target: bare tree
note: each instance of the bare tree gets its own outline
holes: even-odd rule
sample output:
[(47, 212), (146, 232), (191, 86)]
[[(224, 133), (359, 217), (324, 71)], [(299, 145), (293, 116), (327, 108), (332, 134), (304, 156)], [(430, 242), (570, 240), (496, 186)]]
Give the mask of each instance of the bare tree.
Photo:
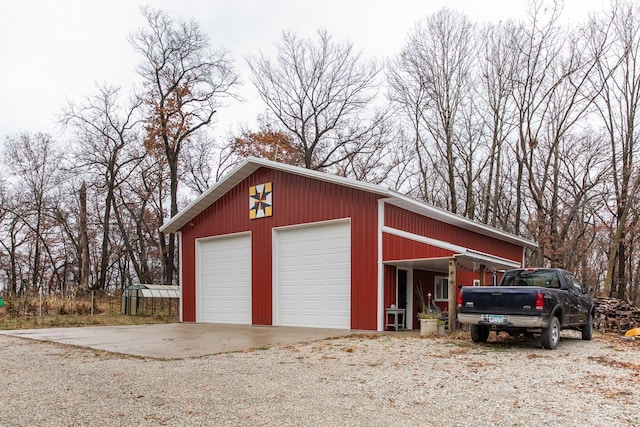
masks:
[[(208, 38), (196, 22), (176, 21), (165, 12), (146, 8), (141, 11), (148, 25), (131, 36), (130, 41), (134, 49), (143, 58), (137, 70), (144, 83), (143, 99), (148, 107), (145, 145), (148, 151), (164, 161), (169, 171), (170, 199), (169, 215), (173, 216), (178, 213), (178, 198), (179, 166), (183, 145), (191, 141), (197, 132), (203, 130), (212, 123), (216, 110), (224, 99), (233, 95), (232, 91), (238, 80), (225, 51), (212, 51)], [(164, 236), (160, 236), (165, 268), (164, 283), (172, 283), (174, 279), (176, 243), (175, 234), (171, 233), (167, 245)]]
[(29, 247), (29, 274), (32, 290), (42, 291), (46, 280), (45, 271), (48, 267), (44, 265), (45, 259), (51, 261), (50, 268), (55, 262), (51, 249), (49, 237), (55, 233), (51, 218), (50, 212), (57, 201), (55, 191), (61, 184), (61, 176), (62, 154), (56, 150), (54, 141), (49, 135), (41, 133), (34, 134), (22, 133), (6, 139), (6, 161), (14, 177), (16, 187), (20, 189), (17, 193), (16, 209), (14, 213), (28, 230), (29, 236), (27, 243)]
[(180, 169), (180, 176), (187, 187), (197, 194), (201, 194), (212, 185), (215, 180), (213, 165), (216, 163), (214, 157), (217, 150), (216, 145), (211, 137), (204, 133), (200, 133), (194, 137), (192, 142), (184, 147), (183, 152), (183, 162)]
[[(398, 71), (392, 73), (392, 85), (395, 89), (395, 97), (400, 99), (414, 126), (416, 137), (418, 155), (422, 162), (429, 163), (419, 167), (423, 169), (431, 167), (433, 172), (438, 175), (447, 188), (447, 193), (445, 198), (446, 208), (455, 213), (459, 211), (459, 192), (458, 188), (459, 177), (457, 170), (460, 154), (469, 148), (461, 132), (461, 107), (469, 101), (470, 79), (475, 59), (474, 27), (467, 17), (460, 13), (447, 9), (442, 9), (419, 24), (409, 36), (409, 41), (397, 61)], [(425, 179), (425, 186), (429, 180)]]
[(4, 249), (8, 259), (4, 267), (7, 277), (9, 295), (18, 295), (25, 289), (22, 289), (22, 280), (23, 276), (20, 271), (21, 259), (22, 258), (20, 251), (22, 245), (26, 243), (26, 239), (24, 231), (26, 226), (15, 209), (9, 209), (2, 218), (2, 234), (0, 238), (0, 243)]
[(356, 180), (377, 184), (382, 184), (388, 180), (393, 169), (398, 166), (402, 154), (397, 152), (400, 148), (399, 144), (395, 141), (390, 140), (396, 132), (389, 121), (388, 125), (381, 126), (377, 133), (370, 142), (371, 144), (371, 149), (361, 151), (356, 155), (347, 157), (344, 162), (336, 164), (335, 173), (341, 176), (349, 177)]
[[(342, 165), (343, 174), (359, 168), (354, 164), (361, 158), (373, 159), (388, 136), (385, 125), (389, 111), (385, 109), (369, 113), (377, 94), (377, 79), (380, 69), (375, 63), (362, 60), (361, 54), (355, 51), (352, 44), (335, 42), (325, 30), (319, 30), (317, 40), (301, 39), (291, 33), (284, 33), (278, 48), (277, 58), (273, 60), (263, 55), (249, 58), (248, 62), (252, 72), (252, 80), (264, 102), (277, 123), (276, 127), (283, 127), (290, 135), (305, 168), (338, 172), (342, 163), (351, 163), (351, 168)], [(371, 164), (364, 160), (367, 170)], [(376, 166), (382, 159), (376, 158)]]
[(395, 188), (399, 189), (406, 186), (405, 191), (413, 196), (434, 204), (438, 204), (434, 197), (429, 197), (430, 189), (434, 187), (435, 178), (431, 179), (437, 166), (427, 160), (424, 148), (426, 144), (423, 120), (423, 110), (427, 108), (428, 99), (424, 82), (420, 57), (415, 55), (413, 50), (407, 47), (393, 60), (388, 68), (387, 79), (390, 87), (389, 96), (396, 108), (395, 112), (400, 124), (399, 138), (405, 146), (402, 152), (405, 156), (399, 157), (398, 165), (402, 165), (397, 175)]
[(627, 264), (630, 256), (627, 246), (628, 242), (635, 240), (630, 234), (636, 227), (638, 218), (632, 211), (637, 208), (638, 200), (637, 195), (640, 188), (640, 169), (637, 158), (639, 149), (637, 125), (640, 118), (640, 23), (638, 16), (640, 9), (636, 4), (629, 2), (613, 2), (611, 12), (597, 17), (593, 17), (585, 33), (591, 49), (591, 54), (598, 66), (592, 76), (592, 82), (595, 88), (602, 89), (597, 104), (597, 110), (604, 126), (605, 134), (610, 146), (610, 152), (613, 205), (611, 212), (613, 218), (611, 229), (607, 273), (603, 293), (607, 295), (612, 292), (623, 298), (627, 288)]
[[(561, 204), (556, 215), (557, 219), (549, 222), (549, 226), (555, 226), (555, 238), (550, 248), (549, 258), (556, 264), (566, 267), (573, 267), (574, 272), (594, 278), (593, 267), (587, 266), (585, 262), (594, 250), (594, 243), (597, 238), (597, 230), (600, 224), (599, 214), (604, 208), (602, 194), (606, 193), (606, 183), (610, 175), (607, 146), (604, 140), (596, 133), (589, 129), (581, 135), (576, 130), (568, 136), (560, 154), (560, 162), (558, 182), (557, 197)], [(594, 279), (582, 283), (598, 283)]]
[[(516, 61), (518, 57), (514, 49), (513, 41), (517, 36), (517, 28), (514, 22), (509, 21), (484, 27), (481, 36), (480, 44), (481, 48), (478, 50), (480, 79), (479, 99), (482, 103), (479, 109), (489, 140), (487, 162), (487, 169), (484, 175), (484, 185), (480, 192), (482, 203), (481, 221), (496, 227), (499, 218), (512, 218), (508, 211), (501, 213), (499, 209), (500, 203), (509, 197), (510, 191), (504, 191), (504, 187), (510, 177), (504, 173), (503, 167), (509, 164), (509, 159), (505, 153), (509, 147), (508, 139), (514, 128), (514, 110), (511, 96), (513, 88), (514, 75), (518, 66)], [(511, 229), (504, 220), (500, 225), (505, 229)]]
[(4, 179), (0, 183), (0, 245), (5, 249), (0, 254), (2, 268), (5, 272), (6, 276), (7, 291), (8, 295), (17, 295), (19, 292), (18, 283), (21, 282), (21, 276), (18, 272), (21, 257), (19, 251), (21, 245), (25, 243), (25, 234), (23, 231), (26, 226), (21, 219), (21, 210), (16, 195), (6, 189)]
[[(160, 162), (151, 156), (147, 156), (142, 163), (138, 164), (135, 173), (138, 179), (130, 179), (117, 188), (115, 202), (118, 208), (114, 210), (124, 257), (120, 257), (119, 265), (123, 270), (126, 265), (134, 270), (140, 283), (153, 283), (163, 280), (162, 256), (161, 247), (157, 230), (163, 220), (162, 200), (166, 197), (163, 191), (163, 168)], [(128, 280), (125, 273), (122, 269), (121, 276)], [(121, 258), (128, 258), (127, 263), (123, 262)]]
[(136, 114), (141, 101), (135, 101), (132, 105), (123, 107), (119, 98), (119, 88), (103, 85), (98, 87), (95, 94), (87, 97), (81, 104), (70, 103), (64, 108), (61, 122), (72, 127), (78, 147), (76, 154), (76, 168), (83, 171), (93, 178), (94, 185), (99, 194), (103, 195), (101, 222), (102, 231), (97, 282), (92, 284), (92, 289), (106, 289), (108, 269), (111, 263), (111, 239), (112, 227), (111, 223), (116, 189), (125, 181), (129, 179), (135, 165), (140, 162), (144, 154), (138, 141), (139, 121)]
[(80, 252), (80, 287), (83, 289), (88, 289), (89, 287), (90, 265), (89, 252), (89, 247), (87, 203), (87, 192), (86, 183), (83, 181), (79, 194), (79, 218)]
[[(534, 2), (531, 6), (529, 25), (522, 27), (515, 42), (519, 52), (518, 61), (519, 65), (513, 86), (514, 103), (517, 110), (518, 142), (516, 149), (518, 172), (517, 180), (516, 231), (520, 231), (520, 218), (525, 218), (522, 214), (524, 195), (520, 189), (527, 188), (533, 207), (534, 218), (529, 223), (531, 235), (537, 236), (539, 244), (537, 258), (539, 265), (549, 261), (554, 266), (562, 266), (558, 257), (558, 248), (562, 246), (559, 219), (562, 210), (571, 210), (582, 204), (582, 200), (566, 200), (562, 195), (562, 184), (561, 179), (564, 158), (569, 154), (566, 146), (573, 143), (570, 133), (585, 116), (596, 94), (587, 83), (595, 62), (582, 53), (584, 47), (574, 33), (562, 30), (557, 23), (561, 13), (561, 4), (548, 8)], [(586, 188), (577, 194), (581, 198), (586, 196)]]

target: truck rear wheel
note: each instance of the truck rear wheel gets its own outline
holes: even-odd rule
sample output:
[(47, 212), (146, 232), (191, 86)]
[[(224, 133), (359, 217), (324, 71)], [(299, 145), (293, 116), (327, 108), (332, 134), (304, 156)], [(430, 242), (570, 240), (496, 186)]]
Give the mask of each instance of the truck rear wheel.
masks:
[(541, 341), (544, 348), (550, 349), (554, 349), (557, 347), (560, 337), (560, 323), (557, 317), (553, 316), (550, 321), (549, 327), (542, 331)]
[(471, 325), (470, 330), (471, 338), (473, 342), (481, 342), (483, 343), (487, 341), (490, 330), (487, 326), (477, 325)]
[(582, 340), (590, 340), (592, 339), (593, 331), (593, 316), (589, 313), (587, 320), (587, 324), (583, 327), (581, 331), (582, 333)]

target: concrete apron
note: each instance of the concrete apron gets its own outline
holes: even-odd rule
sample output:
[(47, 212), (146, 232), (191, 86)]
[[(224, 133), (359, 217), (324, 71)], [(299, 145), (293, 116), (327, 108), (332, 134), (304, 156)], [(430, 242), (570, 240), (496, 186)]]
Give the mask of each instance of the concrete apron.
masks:
[(222, 353), (242, 351), (260, 348), (316, 341), (331, 338), (352, 335), (357, 331), (347, 330), (311, 328), (258, 326), (215, 324), (173, 323), (165, 324), (122, 326), (112, 326), (39, 329), (0, 331), (0, 335), (6, 335), (78, 346), (135, 356), (165, 359), (196, 357)]

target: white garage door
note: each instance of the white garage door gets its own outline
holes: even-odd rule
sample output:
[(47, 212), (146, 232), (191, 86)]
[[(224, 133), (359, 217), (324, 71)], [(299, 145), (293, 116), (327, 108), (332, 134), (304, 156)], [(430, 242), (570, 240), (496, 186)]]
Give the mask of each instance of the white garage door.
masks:
[(196, 321), (208, 323), (252, 324), (251, 295), (251, 234), (243, 234), (225, 237), (220, 237), (197, 241), (197, 306)]
[(274, 247), (274, 270), (275, 274), (274, 289), (273, 325), (350, 329), (351, 325), (350, 309), (351, 303), (350, 234), (350, 221), (284, 229), (276, 232)]

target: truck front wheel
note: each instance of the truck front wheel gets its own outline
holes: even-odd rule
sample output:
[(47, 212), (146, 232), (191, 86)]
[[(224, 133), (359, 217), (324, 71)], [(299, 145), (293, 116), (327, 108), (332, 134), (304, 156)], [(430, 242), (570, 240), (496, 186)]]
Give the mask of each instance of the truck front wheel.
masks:
[(470, 325), (470, 331), (471, 337), (473, 342), (481, 342), (483, 343), (487, 341), (490, 330), (487, 326), (477, 325)]
[(554, 349), (557, 347), (560, 337), (560, 323), (557, 317), (552, 317), (548, 328), (544, 329), (542, 333), (541, 339), (543, 347), (549, 349)]

